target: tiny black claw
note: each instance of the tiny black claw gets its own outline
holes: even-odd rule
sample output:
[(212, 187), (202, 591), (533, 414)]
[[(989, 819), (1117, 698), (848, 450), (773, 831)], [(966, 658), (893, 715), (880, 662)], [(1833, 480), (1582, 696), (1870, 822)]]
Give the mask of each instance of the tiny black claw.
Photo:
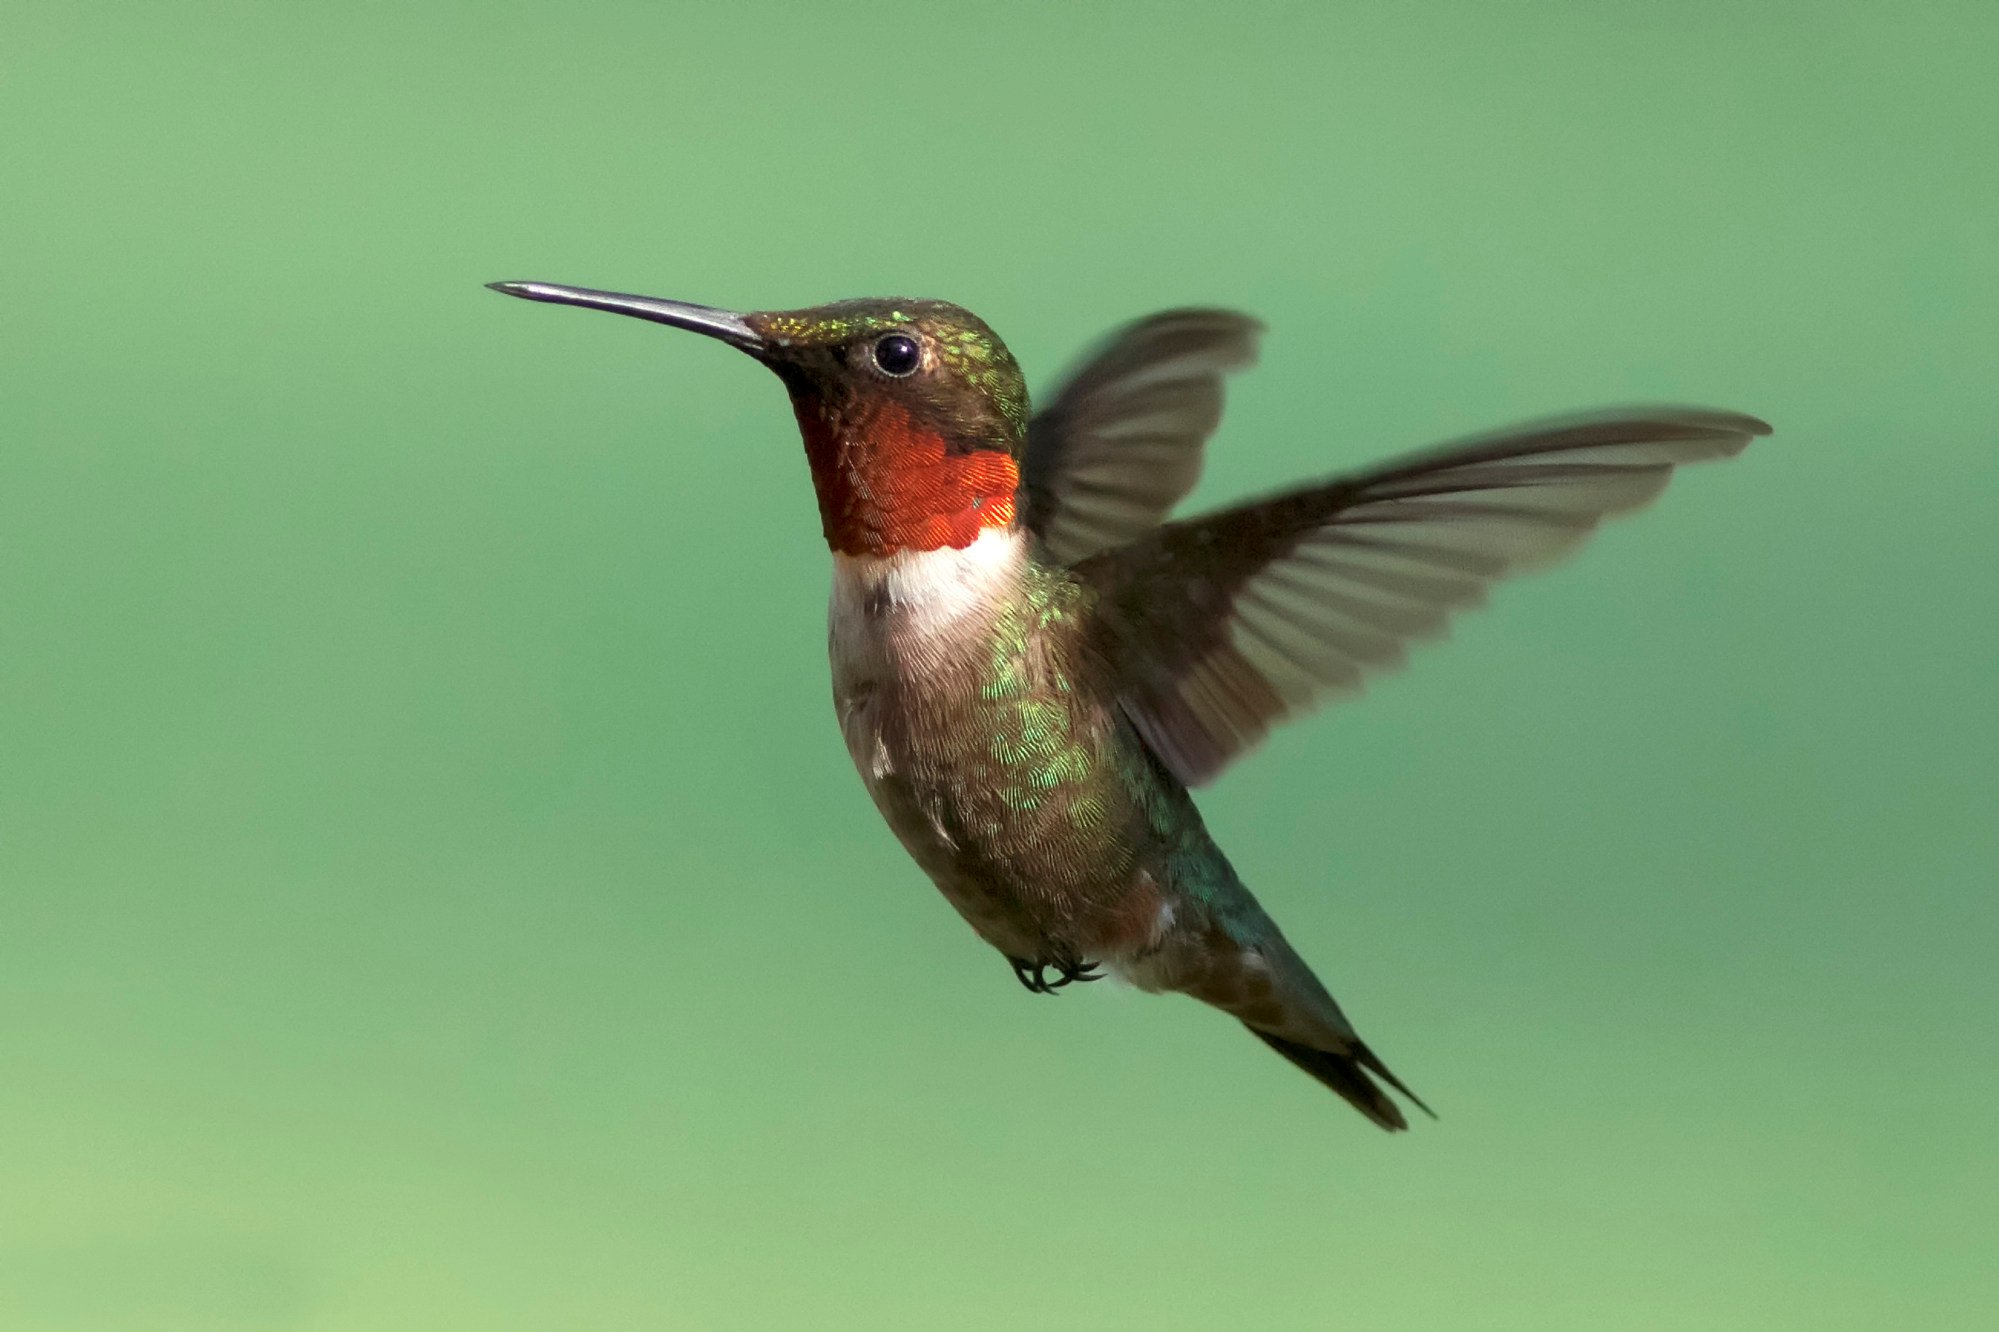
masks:
[(1096, 969), (1096, 962), (1078, 961), (1064, 961), (1053, 964), (1060, 978), (1050, 983), (1051, 992), (1055, 989), (1074, 983), (1087, 983), (1102, 979), (1104, 974)]
[[(1059, 960), (1054, 962), (1031, 962), (1009, 956), (1008, 960), (1018, 980), (1031, 993), (1057, 995), (1061, 988), (1073, 983), (1088, 983), (1103, 979), (1105, 975), (1095, 962)], [(1050, 980), (1048, 974), (1052, 969), (1056, 977)]]
[(1008, 960), (1018, 980), (1028, 992), (1038, 994), (1054, 994), (1053, 990), (1046, 979), (1046, 965), (1028, 962), (1022, 959), (1009, 957)]

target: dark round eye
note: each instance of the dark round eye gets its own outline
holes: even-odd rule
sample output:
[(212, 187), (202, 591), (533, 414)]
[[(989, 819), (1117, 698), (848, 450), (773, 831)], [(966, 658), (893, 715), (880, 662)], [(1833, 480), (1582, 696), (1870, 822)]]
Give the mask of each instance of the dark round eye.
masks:
[(873, 358), (876, 365), (883, 373), (896, 377), (903, 377), (911, 374), (920, 366), (922, 359), (921, 347), (914, 337), (900, 333), (890, 333), (878, 339), (873, 346)]

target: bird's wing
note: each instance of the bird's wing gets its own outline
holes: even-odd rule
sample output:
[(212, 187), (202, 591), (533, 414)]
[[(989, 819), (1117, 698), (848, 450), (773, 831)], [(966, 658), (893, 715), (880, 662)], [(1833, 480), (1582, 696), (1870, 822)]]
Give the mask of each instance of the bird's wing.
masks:
[(1189, 786), (1210, 780), (1279, 720), (1360, 688), (1365, 677), (1400, 666), (1409, 642), (1440, 634), (1450, 613), (1477, 605), (1497, 578), (1558, 558), (1579, 545), (1603, 518), (1639, 508), (1659, 493), (1679, 464), (1735, 455), (1769, 427), (1748, 415), (1671, 407), (1538, 422), (1408, 455), (1368, 470), (1163, 526), (1129, 545), (1100, 552), (1075, 570), (1098, 594), (1088, 631), (1095, 650), (1109, 663), (1126, 711), (1159, 757)]
[(1204, 444), (1222, 417), (1223, 376), (1254, 361), (1259, 322), (1226, 310), (1184, 309), (1157, 313), (1119, 329), (1082, 361), (1029, 422), (1023, 465), (1024, 519), (1050, 560), (1065, 565), (1133, 539), (1158, 524), (1199, 478)]

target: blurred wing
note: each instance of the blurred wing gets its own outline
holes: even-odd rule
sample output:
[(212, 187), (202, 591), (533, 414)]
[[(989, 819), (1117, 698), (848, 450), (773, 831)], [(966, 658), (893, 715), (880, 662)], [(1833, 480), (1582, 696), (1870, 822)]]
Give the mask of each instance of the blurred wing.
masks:
[(1158, 313), (1119, 329), (1077, 368), (1029, 423), (1023, 466), (1024, 520), (1052, 562), (1067, 564), (1135, 538), (1158, 524), (1199, 478), (1204, 444), (1221, 419), (1224, 375), (1253, 363), (1260, 324), (1244, 315), (1222, 310), (1190, 309)]
[(1368, 471), (1164, 526), (1133, 544), (1100, 553), (1076, 569), (1099, 593), (1090, 633), (1116, 676), (1124, 708), (1160, 758), (1190, 786), (1208, 781), (1281, 719), (1361, 688), (1365, 676), (1401, 666), (1409, 642), (1441, 634), (1450, 613), (1480, 604), (1494, 580), (1570, 553), (1606, 517), (1636, 509), (1660, 493), (1679, 464), (1732, 456), (1770, 428), (1750, 416), (1691, 409), (1662, 409), (1538, 423), (1409, 455)]

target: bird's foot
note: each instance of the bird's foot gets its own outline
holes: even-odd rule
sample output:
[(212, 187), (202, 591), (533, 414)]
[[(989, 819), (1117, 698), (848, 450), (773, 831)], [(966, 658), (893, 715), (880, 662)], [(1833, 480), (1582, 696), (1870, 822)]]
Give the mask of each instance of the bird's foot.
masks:
[[(1073, 983), (1086, 983), (1103, 979), (1104, 973), (1096, 969), (1097, 963), (1080, 960), (1058, 960), (1050, 962), (1031, 962), (1009, 956), (1008, 960), (1017, 978), (1030, 993), (1054, 995), (1063, 987)], [(1047, 973), (1052, 969), (1056, 977), (1050, 981)]]
[(1007, 966), (1013, 967), (1013, 979), (1027, 988), (1027, 994), (1047, 994), (1047, 968), (1016, 958), (1007, 958)]
[(1103, 979), (1105, 973), (1097, 969), (1098, 964), (1091, 961), (1078, 960), (1073, 962), (1061, 962), (1054, 964), (1059, 977), (1049, 984), (1051, 990), (1074, 983), (1089, 983)]

